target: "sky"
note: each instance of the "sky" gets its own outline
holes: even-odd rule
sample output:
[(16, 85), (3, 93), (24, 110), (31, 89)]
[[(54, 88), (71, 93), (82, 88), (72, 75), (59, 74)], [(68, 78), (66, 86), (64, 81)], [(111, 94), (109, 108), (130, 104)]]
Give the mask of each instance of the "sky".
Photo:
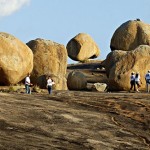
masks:
[[(140, 18), (144, 22), (150, 24), (150, 0), (0, 0), (0, 32), (5, 32), (11, 34), (22, 41), (22, 42), (26, 43), (37, 38), (41, 38), (65, 45), (75, 36), (80, 33), (86, 33), (90, 35), (94, 40), (97, 44), (100, 50), (100, 56), (96, 59), (100, 60), (104, 60), (110, 51), (110, 41), (113, 34), (118, 27), (125, 22), (129, 20), (134, 20)], [(68, 59), (68, 64), (77, 63), (69, 58)]]

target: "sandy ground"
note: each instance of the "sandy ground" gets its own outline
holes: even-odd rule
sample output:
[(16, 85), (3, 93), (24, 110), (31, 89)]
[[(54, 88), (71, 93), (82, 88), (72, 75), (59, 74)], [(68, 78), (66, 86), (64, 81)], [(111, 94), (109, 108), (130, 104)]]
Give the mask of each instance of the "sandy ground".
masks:
[(40, 94), (36, 93), (29, 95), (22, 93), (0, 93), (0, 150), (72, 150), (150, 150), (150, 94), (144, 93), (127, 93), (123, 92), (117, 93), (108, 93), (69, 91), (54, 91), (52, 95), (48, 95), (47, 93)]

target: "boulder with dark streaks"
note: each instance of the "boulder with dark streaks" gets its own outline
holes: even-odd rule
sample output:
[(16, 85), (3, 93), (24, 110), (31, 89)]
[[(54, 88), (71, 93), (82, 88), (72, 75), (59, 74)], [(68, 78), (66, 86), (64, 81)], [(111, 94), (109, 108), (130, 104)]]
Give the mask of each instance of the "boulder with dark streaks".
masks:
[(150, 107), (149, 94), (143, 93), (106, 93), (89, 92), (65, 91), (54, 91), (52, 97), (45, 93), (39, 94), (32, 93), (31, 95), (12, 93), (13, 94), (5, 93), (0, 93), (0, 149), (9, 149), (13, 150), (20, 149), (66, 149), (73, 150), (77, 149), (88, 150), (90, 149), (97, 150), (101, 149), (108, 150), (114, 149), (119, 150), (132, 150), (130, 149), (146, 150), (150, 150)]

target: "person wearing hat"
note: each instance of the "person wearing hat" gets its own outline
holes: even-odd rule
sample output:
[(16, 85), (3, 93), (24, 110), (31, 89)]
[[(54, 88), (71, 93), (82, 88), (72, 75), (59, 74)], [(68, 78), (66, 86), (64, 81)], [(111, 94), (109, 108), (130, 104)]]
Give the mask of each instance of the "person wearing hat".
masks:
[(146, 91), (149, 92), (149, 88), (150, 80), (150, 71), (149, 69), (145, 76), (146, 86)]
[(135, 84), (135, 76), (134, 72), (132, 72), (130, 78), (130, 91), (131, 91), (133, 87), (135, 92), (136, 91)]

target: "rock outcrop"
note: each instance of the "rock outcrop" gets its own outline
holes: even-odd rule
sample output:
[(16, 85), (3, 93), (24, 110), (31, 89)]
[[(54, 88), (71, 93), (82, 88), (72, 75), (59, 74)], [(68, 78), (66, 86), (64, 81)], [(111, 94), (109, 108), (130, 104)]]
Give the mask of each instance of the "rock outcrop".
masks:
[(129, 51), (134, 49), (140, 45), (150, 45), (150, 25), (148, 24), (146, 24), (139, 20), (137, 20), (131, 21), (131, 20), (122, 24), (115, 32), (112, 37), (110, 47), (112, 51), (115, 50), (120, 50)]
[[(108, 85), (110, 90), (129, 90), (130, 86), (130, 76), (131, 72), (139, 72), (141, 77), (142, 84), (140, 89), (146, 90), (145, 89), (146, 85), (145, 84), (145, 75), (150, 68), (150, 46), (145, 45), (141, 45), (134, 50), (126, 52), (126, 55), (123, 51), (123, 53), (119, 53), (121, 54), (119, 58), (118, 55), (117, 51), (114, 51), (110, 54), (108, 55), (112, 57), (107, 57), (106, 62), (108, 62), (108, 60), (116, 60), (111, 62), (113, 63), (108, 66), (112, 66), (110, 67), (106, 67), (108, 73), (109, 81)], [(119, 59), (114, 59), (117, 58)], [(115, 55), (116, 53), (116, 57)]]
[(15, 93), (4, 93), (0, 92), (0, 150), (150, 150), (150, 107), (149, 94), (141, 93), (134, 94), (125, 92), (106, 93), (75, 91), (69, 91), (54, 91), (54, 95), (50, 96), (46, 93), (38, 94), (33, 92), (31, 95)]
[(67, 52), (66, 48), (63, 45), (50, 41), (51, 40), (37, 39), (29, 42), (26, 44), (32, 49), (34, 56), (34, 65), (33, 70), (31, 76), (31, 81), (35, 84), (36, 84), (42, 88), (46, 88), (46, 77), (50, 75), (53, 79), (55, 82), (55, 84), (54, 89), (59, 90), (66, 90), (67, 88), (66, 79), (65, 77), (67, 65)]
[(70, 40), (67, 45), (68, 56), (72, 59), (76, 61), (84, 61), (88, 59), (97, 58), (99, 56), (100, 52), (100, 51), (97, 45), (91, 37), (90, 35), (83, 33), (81, 33), (79, 34)]
[(69, 90), (82, 90), (86, 89), (87, 85), (87, 81), (86, 78), (83, 73), (77, 71), (73, 71), (69, 73), (67, 80), (67, 85)]
[(21, 81), (26, 75), (32, 71), (33, 67), (33, 54), (31, 50), (31, 49), (28, 48), (28, 46), (15, 37), (7, 33), (5, 33), (1, 32), (0, 35), (0, 85), (6, 85), (15, 84)]

